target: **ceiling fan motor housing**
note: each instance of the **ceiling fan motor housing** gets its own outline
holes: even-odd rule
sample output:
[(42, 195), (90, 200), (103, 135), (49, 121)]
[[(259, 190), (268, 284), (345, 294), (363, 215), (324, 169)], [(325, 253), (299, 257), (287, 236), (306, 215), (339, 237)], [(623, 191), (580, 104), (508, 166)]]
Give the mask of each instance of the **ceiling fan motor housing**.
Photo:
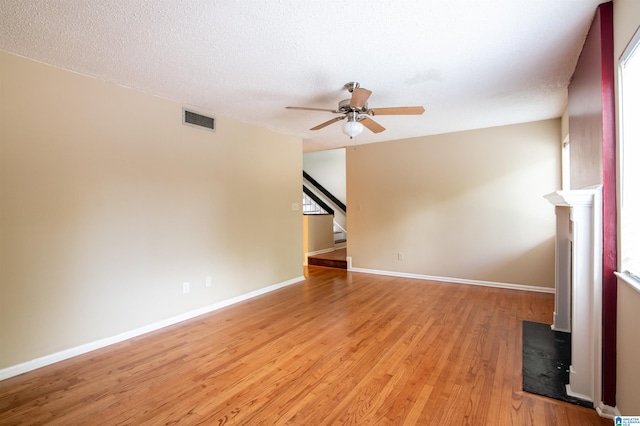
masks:
[(343, 125), (343, 132), (352, 138), (362, 132), (363, 126), (374, 133), (380, 133), (386, 129), (371, 118), (375, 115), (421, 115), (425, 109), (421, 106), (396, 107), (372, 109), (369, 111), (367, 101), (373, 92), (367, 89), (361, 88), (359, 82), (349, 82), (344, 86), (352, 95), (350, 99), (341, 100), (338, 104), (338, 109), (334, 110), (321, 108), (288, 106), (287, 109), (293, 109), (315, 111), (323, 111), (338, 114), (342, 114), (342, 116), (334, 118), (309, 129), (312, 130), (319, 130), (338, 121), (347, 120)]
[(347, 99), (340, 101), (338, 105), (338, 111), (344, 113), (350, 112), (353, 111), (360, 113), (366, 114), (368, 110), (368, 104), (366, 104), (361, 108), (356, 108), (351, 106), (351, 99)]

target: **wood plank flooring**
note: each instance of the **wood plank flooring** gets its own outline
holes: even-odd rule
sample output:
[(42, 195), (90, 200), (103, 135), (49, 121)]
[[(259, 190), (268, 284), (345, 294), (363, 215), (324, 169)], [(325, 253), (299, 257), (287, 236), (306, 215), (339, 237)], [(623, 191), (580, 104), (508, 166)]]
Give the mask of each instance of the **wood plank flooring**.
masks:
[(612, 425), (610, 420), (601, 419), (594, 410), (522, 392), (522, 320), (551, 322), (553, 295), (353, 273), (337, 269), (309, 267), (306, 281), (132, 340), (0, 382), (0, 425), (155, 425), (178, 424), (229, 425), (233, 424), (266, 425), (402, 424), (409, 425)]
[(314, 255), (308, 256), (308, 262), (309, 266), (321, 266), (337, 268), (346, 269), (348, 268), (346, 259), (347, 255), (347, 248), (340, 248), (330, 252)]

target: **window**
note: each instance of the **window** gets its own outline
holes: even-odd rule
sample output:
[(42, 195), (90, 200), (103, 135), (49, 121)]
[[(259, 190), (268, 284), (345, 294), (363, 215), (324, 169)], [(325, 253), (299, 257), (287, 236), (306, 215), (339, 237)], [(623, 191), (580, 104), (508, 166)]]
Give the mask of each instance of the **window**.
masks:
[(621, 108), (620, 127), (621, 132), (620, 136), (621, 144), (620, 148), (621, 160), (620, 180), (621, 184), (621, 222), (620, 227), (621, 249), (621, 264), (622, 270), (631, 274), (640, 280), (640, 121), (637, 117), (640, 117), (640, 31), (638, 31), (620, 59), (620, 104)]

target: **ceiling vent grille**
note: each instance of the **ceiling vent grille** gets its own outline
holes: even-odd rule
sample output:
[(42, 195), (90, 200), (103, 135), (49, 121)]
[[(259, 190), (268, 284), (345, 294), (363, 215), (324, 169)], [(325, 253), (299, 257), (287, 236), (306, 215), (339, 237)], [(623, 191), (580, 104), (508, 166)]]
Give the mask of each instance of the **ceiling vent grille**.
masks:
[(203, 128), (211, 131), (215, 131), (215, 118), (207, 116), (185, 109), (183, 109), (183, 124)]

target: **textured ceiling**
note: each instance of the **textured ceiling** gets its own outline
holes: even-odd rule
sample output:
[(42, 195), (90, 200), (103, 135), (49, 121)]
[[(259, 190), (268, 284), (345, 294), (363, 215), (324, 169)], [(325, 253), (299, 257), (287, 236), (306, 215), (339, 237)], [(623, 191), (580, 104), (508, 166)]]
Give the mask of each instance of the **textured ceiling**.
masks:
[(342, 85), (354, 80), (373, 92), (368, 102), (371, 108), (422, 104), (427, 111), (421, 116), (379, 116), (374, 119), (388, 129), (378, 135), (366, 131), (355, 140), (359, 144), (560, 117), (566, 104), (567, 87), (596, 7), (603, 0), (371, 0), (367, 2), (280, 0), (158, 0), (154, 1), (130, 0), (91, 1), (77, 0), (1, 0), (0, 5), (0, 49), (63, 68), (171, 99), (189, 106), (303, 138), (306, 151), (333, 148), (355, 143), (340, 132), (341, 122), (314, 132), (307, 129), (335, 117), (332, 113), (286, 110), (288, 105), (336, 109), (338, 101), (350, 97)]

